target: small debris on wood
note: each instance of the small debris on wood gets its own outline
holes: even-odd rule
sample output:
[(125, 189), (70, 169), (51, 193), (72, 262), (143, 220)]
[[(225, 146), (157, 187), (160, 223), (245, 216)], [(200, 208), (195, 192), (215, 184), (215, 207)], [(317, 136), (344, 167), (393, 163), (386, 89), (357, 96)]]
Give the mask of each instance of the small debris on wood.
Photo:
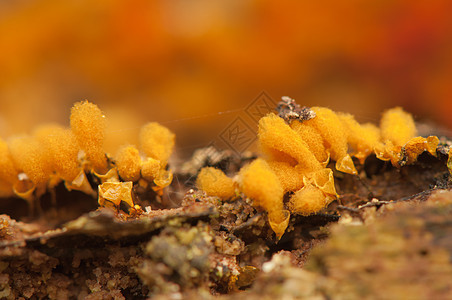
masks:
[(280, 117), (284, 119), (288, 123), (293, 120), (303, 121), (312, 119), (316, 116), (315, 112), (306, 106), (300, 107), (300, 105), (295, 102), (295, 100), (287, 96), (283, 96), (278, 104), (276, 109)]

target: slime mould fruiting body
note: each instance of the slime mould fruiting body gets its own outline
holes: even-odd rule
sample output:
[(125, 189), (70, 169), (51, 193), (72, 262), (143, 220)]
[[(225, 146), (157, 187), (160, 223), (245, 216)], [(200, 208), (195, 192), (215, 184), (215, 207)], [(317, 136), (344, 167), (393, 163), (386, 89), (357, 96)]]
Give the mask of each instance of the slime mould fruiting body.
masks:
[[(354, 175), (358, 174), (353, 157), (362, 164), (369, 155), (375, 154), (378, 159), (390, 162), (396, 167), (414, 163), (419, 155), (425, 151), (435, 156), (439, 140), (436, 136), (418, 137), (415, 124), (411, 115), (399, 108), (394, 108), (384, 112), (379, 125), (358, 123), (352, 115), (335, 112), (327, 108), (317, 107), (309, 108), (301, 107), (288, 97), (284, 97), (278, 107), (279, 115), (271, 113), (261, 118), (258, 125), (258, 134), (261, 156), (242, 168), (234, 178), (228, 177), (223, 171), (211, 167), (203, 168), (197, 176), (197, 186), (209, 195), (218, 197), (225, 201), (231, 201), (242, 193), (253, 201), (253, 205), (267, 212), (269, 224), (279, 239), (283, 235), (288, 225), (291, 214), (309, 215), (320, 211), (337, 198), (333, 173), (329, 161), (334, 161), (335, 170)], [(0, 197), (18, 196), (28, 201), (32, 210), (36, 199), (63, 182), (68, 190), (78, 190), (98, 198), (99, 205), (118, 209), (122, 201), (134, 209), (139, 209), (134, 202), (134, 187), (150, 188), (159, 194), (172, 180), (172, 173), (168, 166), (168, 160), (174, 148), (175, 136), (169, 129), (155, 122), (148, 123), (140, 129), (138, 146), (125, 144), (112, 154), (105, 153), (104, 146), (107, 124), (103, 113), (96, 105), (83, 100), (71, 107), (70, 128), (54, 124), (37, 127), (30, 135), (13, 137), (7, 140), (0, 139)], [(88, 180), (93, 175), (99, 184), (96, 192)], [(448, 166), (452, 171), (452, 159), (448, 158)]]
[[(261, 118), (258, 125), (258, 134), (261, 157), (243, 167), (233, 181), (222, 172), (211, 168), (201, 170), (198, 176), (198, 187), (204, 190), (207, 194), (221, 198), (232, 197), (240, 192), (253, 200), (253, 205), (267, 211), (269, 224), (279, 239), (285, 233), (291, 213), (295, 214), (308, 215), (318, 212), (327, 206), (338, 197), (334, 184), (333, 170), (327, 167), (330, 160), (334, 161), (337, 171), (354, 175), (358, 174), (352, 156), (362, 164), (369, 155), (374, 154), (381, 160), (390, 161), (396, 167), (415, 162), (420, 154), (426, 150), (435, 157), (439, 139), (435, 136), (425, 137), (417, 137), (416, 127), (412, 116), (398, 107), (384, 111), (379, 127), (373, 124), (359, 124), (351, 114), (337, 113), (324, 107), (312, 107), (309, 113), (284, 97), (284, 113), (279, 116), (271, 113)], [(300, 113), (288, 112), (288, 103), (298, 111), (303, 111), (304, 119)], [(288, 203), (283, 201), (285, 195), (289, 197)]]
[[(63, 180), (67, 190), (79, 190), (93, 196), (98, 195), (98, 203), (103, 206), (110, 206), (118, 208), (122, 201), (135, 208), (132, 192), (133, 185), (142, 183), (158, 192), (171, 183), (172, 173), (167, 168), (168, 160), (173, 150), (175, 135), (168, 129), (156, 123), (149, 123), (142, 128), (140, 134), (140, 148), (127, 144), (123, 146), (112, 156), (105, 153), (103, 146), (106, 134), (106, 118), (101, 110), (94, 104), (87, 101), (75, 103), (71, 110), (70, 121), (70, 129), (56, 124), (41, 126), (35, 129), (31, 135), (14, 137), (6, 141), (0, 139), (0, 196), (4, 197), (16, 195), (27, 200), (32, 208), (35, 200), (41, 196), (48, 190), (53, 188)], [(93, 189), (87, 179), (88, 172), (98, 178), (99, 182), (97, 194)]]

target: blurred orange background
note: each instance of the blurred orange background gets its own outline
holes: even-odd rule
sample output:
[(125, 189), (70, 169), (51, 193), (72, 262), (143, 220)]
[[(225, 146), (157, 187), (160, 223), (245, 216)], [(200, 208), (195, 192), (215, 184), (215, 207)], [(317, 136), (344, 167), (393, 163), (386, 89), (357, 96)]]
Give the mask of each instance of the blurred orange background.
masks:
[(361, 121), (378, 121), (382, 109), (400, 105), (420, 119), (429, 119), (452, 129), (452, 17), (452, 0), (425, 1), (410, 0), (372, 1), (293, 1), (225, 0), (219, 1), (199, 0), (123, 1), (109, 0), (83, 1), (19, 0), (0, 2), (0, 136), (4, 137), (29, 131), (38, 124), (48, 122), (68, 123), (70, 108), (74, 102), (87, 99), (99, 105), (110, 119), (108, 151), (114, 151), (117, 141), (135, 143), (139, 126), (148, 121), (159, 121), (176, 133), (179, 154), (188, 153), (209, 143), (264, 90), (277, 102), (282, 95), (290, 96), (303, 105), (329, 106), (335, 110), (351, 112)]

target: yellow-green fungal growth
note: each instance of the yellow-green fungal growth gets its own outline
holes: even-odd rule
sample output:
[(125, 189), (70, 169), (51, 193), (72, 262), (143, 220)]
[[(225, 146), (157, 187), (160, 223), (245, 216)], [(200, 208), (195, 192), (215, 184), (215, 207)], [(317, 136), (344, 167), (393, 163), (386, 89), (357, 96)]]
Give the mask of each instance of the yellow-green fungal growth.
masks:
[(85, 153), (88, 161), (97, 173), (105, 173), (107, 170), (107, 162), (103, 147), (106, 125), (106, 118), (100, 109), (94, 104), (87, 101), (75, 103), (71, 110), (70, 123), (71, 129), (75, 136), (81, 148)]
[(273, 172), (265, 160), (259, 158), (240, 170), (240, 181), (241, 188), (245, 195), (253, 200), (253, 204), (262, 208), (267, 211), (269, 223), (276, 235), (278, 239), (283, 235), (287, 227), (290, 216), (288, 211), (284, 210), (283, 203), (283, 199), (284, 191), (277, 177)]
[(210, 196), (215, 196), (219, 197), (223, 199), (228, 199), (234, 197), (235, 193), (235, 188), (233, 180), (225, 175), (221, 170), (211, 167), (204, 167), (198, 175), (196, 183), (198, 188), (203, 190)]
[(79, 175), (81, 168), (78, 159), (79, 146), (75, 137), (72, 131), (59, 125), (46, 125), (37, 128), (33, 134), (37, 140), (39, 140), (50, 158), (50, 161), (52, 169), (56, 174), (64, 180), (70, 182), (74, 180)]
[(415, 124), (412, 115), (406, 112), (400, 107), (396, 107), (388, 110), (384, 112), (380, 122), (381, 135), (384, 142), (390, 141), (394, 146), (402, 146), (408, 142), (408, 141), (416, 136), (417, 132)]
[(140, 145), (140, 150), (148, 157), (150, 157), (160, 161), (162, 165), (166, 165), (171, 154), (173, 150), (175, 142), (175, 135), (167, 128), (155, 122), (152, 122), (147, 124), (141, 128), (139, 137)]
[(120, 177), (125, 181), (131, 181), (135, 182), (140, 178), (141, 164), (141, 160), (140, 155), (138, 149), (134, 146), (126, 145), (121, 147), (115, 157), (118, 172)]

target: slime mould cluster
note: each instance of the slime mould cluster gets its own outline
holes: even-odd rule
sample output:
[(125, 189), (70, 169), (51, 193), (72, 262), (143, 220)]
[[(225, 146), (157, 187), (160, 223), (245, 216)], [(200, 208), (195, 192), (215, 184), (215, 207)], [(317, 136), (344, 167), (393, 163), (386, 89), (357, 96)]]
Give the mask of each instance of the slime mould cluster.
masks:
[[(196, 299), (211, 299), (221, 294), (223, 299), (313, 298), (401, 298), (412, 282), (418, 283), (410, 295), (441, 299), (450, 294), (451, 255), (450, 231), (451, 199), (449, 171), (452, 165), (449, 140), (440, 142), (436, 136), (418, 137), (412, 116), (399, 108), (391, 109), (383, 114), (380, 125), (359, 124), (351, 115), (336, 113), (326, 108), (301, 107), (285, 96), (277, 108), (279, 115), (269, 113), (260, 120), (258, 129), (260, 154), (244, 153), (239, 157), (230, 151), (209, 147), (195, 151), (193, 158), (175, 171), (175, 181), (167, 163), (174, 146), (174, 134), (160, 124), (150, 123), (141, 128), (138, 147), (126, 144), (111, 155), (104, 151), (105, 118), (97, 106), (88, 102), (77, 103), (72, 109), (70, 128), (53, 125), (40, 126), (29, 136), (12, 138), (0, 144), (0, 190), (4, 196), (18, 196), (28, 200), (32, 207), (40, 197), (44, 209), (52, 193), (60, 198), (55, 209), (28, 223), (15, 220), (14, 216), (0, 215), (0, 299), (146, 299), (150, 297)], [(188, 189), (195, 174), (198, 190), (192, 189), (185, 193), (177, 208), (163, 202), (141, 210), (138, 204), (146, 204), (148, 195), (163, 194), (163, 188), (172, 193)], [(84, 195), (65, 191), (65, 187), (97, 197), (101, 208), (71, 219), (65, 215), (68, 203), (85, 204)], [(341, 198), (341, 205), (328, 205), (337, 198)]]
[(278, 115), (271, 113), (261, 118), (258, 125), (258, 134), (261, 156), (242, 168), (234, 178), (229, 178), (220, 170), (209, 167), (202, 169), (197, 178), (197, 185), (209, 195), (229, 199), (241, 193), (252, 199), (253, 205), (267, 211), (269, 224), (279, 239), (283, 235), (288, 225), (291, 214), (309, 215), (318, 212), (339, 197), (336, 191), (330, 160), (335, 162), (334, 166), (337, 171), (354, 175), (359, 175), (355, 163), (363, 164), (369, 155), (374, 154), (379, 160), (391, 162), (395, 168), (414, 163), (419, 155), (426, 151), (435, 157), (439, 141), (437, 136), (421, 137), (417, 135), (417, 130), (412, 116), (399, 107), (387, 110), (383, 113), (379, 127), (371, 123), (359, 124), (351, 114), (337, 113), (325, 107), (301, 108), (290, 98), (283, 96)]
[[(122, 201), (126, 203), (133, 209), (140, 209), (134, 202), (134, 196), (132, 190), (134, 183), (158, 192), (171, 183), (172, 177), (171, 171), (167, 170), (167, 163), (174, 146), (175, 135), (168, 129), (156, 123), (149, 123), (141, 128), (139, 139), (140, 143), (139, 148), (133, 145), (124, 145), (113, 156), (106, 154), (103, 147), (106, 127), (106, 118), (102, 112), (95, 104), (86, 101), (75, 104), (71, 109), (70, 122), (70, 129), (56, 124), (44, 125), (35, 129), (31, 135), (14, 137), (5, 141), (0, 138), (0, 197), (6, 197), (14, 195), (27, 200), (33, 210), (35, 202), (47, 191), (52, 191), (62, 180), (68, 190), (79, 190), (89, 195), (98, 196), (98, 201), (101, 206), (109, 206), (118, 208)], [(97, 193), (93, 189), (87, 177), (96, 177), (98, 182)]]

